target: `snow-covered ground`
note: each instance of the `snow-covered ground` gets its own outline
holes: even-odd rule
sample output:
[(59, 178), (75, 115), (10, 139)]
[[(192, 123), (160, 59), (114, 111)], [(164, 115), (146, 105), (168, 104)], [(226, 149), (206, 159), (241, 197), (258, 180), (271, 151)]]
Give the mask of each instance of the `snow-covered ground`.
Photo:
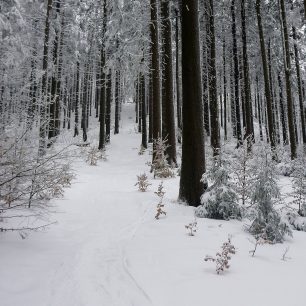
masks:
[[(198, 231), (195, 237), (188, 236), (184, 226), (193, 220), (193, 208), (177, 204), (179, 178), (164, 180), (167, 216), (155, 221), (156, 206), (159, 200), (154, 193), (161, 180), (154, 180), (146, 164), (151, 158), (148, 153), (139, 157), (140, 135), (135, 133), (134, 123), (132, 118), (133, 106), (126, 105), (123, 114), (123, 128), (118, 136), (113, 136), (107, 152), (108, 161), (99, 163), (96, 167), (82, 163), (75, 165), (77, 178), (72, 187), (66, 190), (65, 199), (53, 201), (58, 211), (55, 217), (58, 223), (44, 232), (32, 233), (28, 238), (23, 240), (15, 233), (0, 234), (0, 306), (7, 306), (198, 306), (202, 305), (217, 306), (306, 306), (305, 286), (306, 262), (306, 233), (294, 231), (294, 237), (286, 240), (284, 244), (259, 246), (254, 258), (249, 253), (253, 246), (249, 239), (253, 239), (243, 230), (243, 222), (234, 221), (226, 222), (203, 219), (198, 219)], [(214, 263), (204, 261), (205, 255), (214, 255), (230, 234), (238, 253), (232, 257), (230, 270), (220, 275), (216, 275)], [(135, 186), (136, 175), (147, 172), (152, 184), (145, 193), (138, 192)], [(288, 247), (287, 260), (282, 260), (283, 254)]]

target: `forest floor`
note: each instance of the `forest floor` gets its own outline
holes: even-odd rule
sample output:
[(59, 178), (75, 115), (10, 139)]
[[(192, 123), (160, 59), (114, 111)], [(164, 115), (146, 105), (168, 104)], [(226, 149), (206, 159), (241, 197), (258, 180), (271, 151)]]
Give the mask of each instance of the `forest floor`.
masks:
[[(100, 161), (98, 166), (90, 166), (82, 162), (75, 163), (76, 179), (71, 188), (66, 190), (64, 199), (52, 201), (57, 211), (54, 217), (58, 222), (43, 232), (32, 233), (25, 240), (15, 233), (5, 233), (0, 236), (0, 306), (198, 306), (202, 305), (217, 306), (305, 306), (306, 232), (294, 232), (293, 238), (288, 238), (283, 244), (259, 246), (254, 257), (248, 252), (253, 249), (252, 238), (244, 229), (244, 222), (198, 219), (198, 231), (194, 237), (188, 236), (185, 225), (193, 221), (193, 209), (177, 203), (179, 177), (164, 180), (165, 195), (164, 200), (167, 215), (159, 220), (154, 219), (158, 197), (154, 194), (160, 182), (158, 179), (154, 180), (147, 162), (151, 160), (149, 153), (138, 155), (141, 135), (135, 132), (135, 126), (133, 116), (133, 105), (124, 105), (122, 129), (119, 135), (112, 136), (111, 143), (107, 150), (108, 161)], [(230, 235), (237, 252), (232, 258), (229, 270), (220, 275), (215, 274), (215, 263), (203, 261), (206, 255), (214, 255)], [(134, 186), (137, 180), (136, 175), (146, 172), (152, 184), (143, 194)], [(288, 249), (285, 260), (281, 258)]]

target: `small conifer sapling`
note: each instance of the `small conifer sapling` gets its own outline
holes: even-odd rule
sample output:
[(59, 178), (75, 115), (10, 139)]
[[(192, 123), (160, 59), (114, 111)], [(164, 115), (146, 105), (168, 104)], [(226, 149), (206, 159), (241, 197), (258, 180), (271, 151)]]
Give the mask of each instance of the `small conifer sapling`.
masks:
[(197, 231), (197, 220), (195, 219), (194, 221), (186, 225), (185, 226), (186, 230), (187, 229), (189, 237), (190, 236), (195, 236), (195, 234)]
[(163, 199), (165, 192), (163, 189), (163, 182), (161, 182), (158, 187), (158, 189), (155, 193), (159, 198), (159, 203), (157, 204), (156, 211), (155, 219), (159, 219), (161, 215), (166, 215), (166, 211), (164, 209)]
[(142, 192), (145, 192), (147, 189), (149, 185), (152, 185), (148, 182), (148, 178), (146, 174), (144, 173), (145, 174), (137, 175), (137, 180), (138, 180), (135, 185), (136, 186), (138, 186), (138, 190)]

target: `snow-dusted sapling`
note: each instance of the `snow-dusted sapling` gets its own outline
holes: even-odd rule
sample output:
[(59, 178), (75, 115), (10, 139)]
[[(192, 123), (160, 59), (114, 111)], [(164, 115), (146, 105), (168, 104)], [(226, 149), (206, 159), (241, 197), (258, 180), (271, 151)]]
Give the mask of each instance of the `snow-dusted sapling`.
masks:
[(161, 201), (163, 198), (165, 193), (163, 185), (163, 182), (161, 182), (158, 187), (158, 190), (155, 192), (154, 192), (160, 199)]
[(229, 220), (230, 219), (241, 219), (241, 210), (238, 203), (238, 196), (236, 192), (230, 179), (230, 173), (229, 162), (222, 158), (222, 154), (215, 156), (211, 167), (203, 176), (202, 181), (211, 184), (207, 191), (202, 195), (201, 200), (202, 205), (197, 208), (195, 212), (197, 217), (205, 217), (213, 219)]
[(164, 206), (164, 204), (160, 202), (160, 203), (157, 204), (156, 211), (155, 219), (159, 220), (157, 219), (159, 219), (161, 215), (166, 215), (166, 211), (164, 209), (165, 204)]
[(252, 153), (249, 149), (249, 141), (251, 140), (246, 139), (240, 147), (235, 151), (233, 163), (233, 171), (235, 183), (235, 189), (237, 192), (241, 201), (243, 207), (250, 202), (250, 188), (252, 184), (253, 174), (251, 165), (252, 157)]
[(155, 193), (159, 198), (159, 203), (157, 204), (156, 211), (155, 219), (159, 219), (161, 215), (166, 215), (166, 211), (164, 209), (163, 199), (165, 192), (163, 189), (163, 182), (161, 182), (158, 187), (158, 189)]
[(167, 159), (166, 151), (168, 147), (166, 138), (164, 141), (161, 137), (156, 140), (154, 140), (154, 151), (153, 149), (154, 158), (151, 166), (151, 170), (154, 174), (154, 178), (156, 177), (161, 178), (165, 178), (174, 177), (175, 175), (171, 166), (168, 162)]
[(254, 241), (250, 239), (249, 241), (254, 245), (254, 248), (248, 252), (253, 256), (251, 257), (254, 257), (257, 250), (258, 245), (271, 244), (271, 241), (268, 240), (265, 236), (266, 235), (257, 235), (256, 237), (255, 235), (255, 239)]
[(301, 158), (296, 159), (294, 163), (294, 170), (292, 174), (293, 179), (292, 184), (293, 182), (293, 191), (292, 195), (295, 199), (291, 203), (298, 207), (298, 214), (301, 216), (305, 217), (306, 215), (306, 162), (306, 158), (305, 158), (299, 157)]
[(221, 252), (217, 252), (215, 257), (209, 256), (207, 255), (204, 260), (207, 261), (211, 261), (216, 263), (216, 270), (217, 274), (219, 274), (224, 271), (230, 267), (229, 262), (231, 259), (231, 255), (235, 254), (236, 252), (235, 246), (231, 243), (231, 239), (229, 238), (228, 237), (228, 241), (223, 243), (222, 247), (221, 248)]
[(186, 230), (187, 229), (189, 237), (190, 236), (194, 236), (197, 231), (197, 221), (196, 219), (192, 222), (191, 222), (187, 225), (185, 225)]
[(90, 164), (88, 165), (95, 166), (96, 166), (98, 161), (98, 160), (105, 159), (104, 152), (98, 149), (99, 148), (95, 146), (91, 146), (87, 153), (86, 162)]
[(283, 242), (285, 234), (291, 235), (291, 231), (287, 223), (282, 220), (282, 216), (280, 214), (275, 208), (275, 204), (280, 201), (280, 191), (277, 182), (277, 173), (275, 163), (272, 158), (271, 151), (263, 147), (258, 153), (254, 167), (256, 168), (256, 178), (253, 185), (251, 198), (253, 205), (250, 216), (253, 220), (249, 230), (255, 237), (262, 237), (272, 243)]
[(138, 190), (142, 192), (145, 192), (147, 189), (149, 185), (152, 185), (148, 182), (148, 178), (146, 174), (144, 173), (145, 174), (137, 175), (137, 180), (138, 180), (136, 184), (134, 185), (137, 186), (138, 186)]

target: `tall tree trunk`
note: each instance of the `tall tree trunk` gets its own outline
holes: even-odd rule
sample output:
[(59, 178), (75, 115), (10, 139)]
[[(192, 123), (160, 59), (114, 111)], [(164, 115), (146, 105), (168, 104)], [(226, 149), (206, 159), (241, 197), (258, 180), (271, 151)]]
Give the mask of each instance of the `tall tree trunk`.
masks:
[(227, 141), (227, 86), (226, 67), (226, 48), (225, 37), (224, 35), (223, 42), (223, 88), (223, 93), (224, 111), (224, 140)]
[(279, 0), (281, 19), (283, 36), (284, 50), (284, 59), (285, 73), (286, 87), (287, 105), (288, 119), (289, 133), (291, 153), (291, 159), (295, 159), (297, 155), (296, 140), (296, 136), (294, 124), (295, 116), (293, 107), (293, 103), (291, 85), (291, 63), (290, 54), (289, 39), (287, 26), (285, 6), (284, 0)]
[(111, 68), (107, 76), (107, 82), (106, 101), (106, 117), (105, 121), (106, 129), (106, 142), (109, 143), (110, 141), (111, 120), (111, 109), (112, 91), (112, 77)]
[(287, 145), (288, 143), (287, 128), (285, 116), (285, 111), (283, 93), (283, 89), (280, 72), (278, 74), (279, 96), (279, 98), (280, 110), (281, 114), (280, 114), (282, 126), (283, 142), (284, 145)]
[[(56, 118), (56, 113), (57, 103), (59, 103), (58, 98), (56, 94), (57, 93), (58, 73), (58, 67), (59, 45), (59, 31), (58, 27), (55, 27), (55, 36), (53, 44), (53, 65), (54, 69), (53, 74), (51, 80), (50, 104), (49, 107), (49, 119), (48, 138), (50, 139), (56, 136), (56, 128), (55, 124)], [(56, 18), (59, 19), (60, 17), (60, 13), (61, 1), (59, 0), (56, 3)], [(48, 144), (51, 145), (52, 141)]]
[(179, 198), (192, 206), (197, 206), (201, 204), (200, 199), (207, 186), (201, 181), (202, 175), (206, 172), (205, 159), (205, 148), (204, 135), (201, 80), (200, 61), (199, 30), (198, 17), (198, 0), (182, 0), (182, 74), (183, 96), (183, 134), (182, 157)]
[(306, 130), (304, 112), (303, 97), (302, 86), (300, 69), (299, 54), (297, 43), (296, 27), (292, 27), (294, 43), (295, 62), (297, 78), (298, 92), (299, 99), (300, 115), (301, 120), (302, 136), (304, 147), (306, 147)]
[(142, 147), (146, 149), (147, 149), (147, 123), (146, 116), (147, 118), (146, 108), (147, 110), (146, 103), (146, 90), (145, 77), (142, 73), (140, 78), (141, 96), (141, 100), (142, 118), (141, 123), (142, 121)]
[(103, 3), (103, 12), (102, 35), (102, 44), (100, 52), (101, 54), (100, 71), (100, 76), (101, 80), (100, 83), (101, 89), (100, 94), (99, 117), (99, 147), (98, 145), (99, 150), (104, 150), (105, 148), (105, 119), (106, 97), (106, 75), (105, 71), (106, 61), (106, 54), (105, 39), (107, 20), (107, 4), (106, 0), (104, 0)]
[(46, 116), (47, 108), (46, 101), (47, 103), (47, 80), (48, 60), (49, 44), (50, 22), (50, 17), (52, 9), (52, 0), (48, 0), (47, 7), (47, 11), (45, 25), (44, 41), (43, 56), (43, 65), (42, 88), (42, 99), (40, 107), (40, 116), (39, 139), (39, 150), (38, 152), (39, 156), (44, 156), (46, 147), (47, 125), (47, 120)]
[(240, 112), (239, 91), (239, 66), (238, 55), (237, 40), (237, 36), (236, 25), (235, 0), (232, 0), (231, 4), (232, 22), (232, 29), (233, 45), (233, 49), (234, 71), (234, 77), (235, 87), (234, 85), (235, 93), (235, 113), (237, 140), (238, 140), (237, 145), (237, 147), (241, 145), (242, 143), (241, 119)]
[[(268, 127), (269, 138), (271, 146), (272, 151), (275, 153), (276, 144), (275, 141), (275, 128), (273, 124), (273, 116), (272, 103), (270, 87), (269, 80), (269, 76), (266, 52), (264, 36), (262, 24), (261, 11), (261, 0), (256, 0), (256, 11), (258, 27), (259, 36), (261, 52), (262, 63), (264, 80), (265, 94), (267, 107)], [(276, 157), (274, 154), (274, 158)]]
[(163, 0), (161, 4), (162, 29), (163, 43), (163, 71), (162, 86), (163, 98), (162, 102), (164, 106), (163, 123), (163, 134), (166, 137), (168, 146), (166, 150), (166, 153), (168, 157), (168, 162), (171, 166), (172, 164), (177, 165), (176, 156), (176, 146), (175, 123), (174, 104), (173, 73), (172, 50), (172, 32), (170, 16), (170, 4), (168, 0)]
[[(157, 0), (150, 0), (151, 6), (151, 16), (150, 33), (151, 37), (152, 59), (152, 76), (153, 106), (153, 128), (152, 135), (154, 140), (155, 140), (162, 136), (161, 131), (161, 112), (160, 89), (160, 71), (159, 48), (159, 36), (158, 13), (158, 4)], [(153, 153), (153, 161), (155, 157)]]
[(211, 144), (213, 151), (214, 156), (218, 155), (220, 150), (220, 135), (219, 116), (219, 112), (217, 90), (217, 85), (216, 62), (216, 51), (215, 36), (214, 5), (213, 0), (209, 0), (209, 27), (210, 45), (209, 68), (210, 72), (209, 85), (210, 107), (211, 139)]
[[(120, 84), (120, 73), (118, 69), (115, 73), (116, 78), (115, 79), (115, 123), (114, 134), (119, 134), (119, 129), (120, 105), (120, 98), (119, 94), (120, 94), (119, 90)], [(140, 118), (139, 119), (140, 121)]]
[(203, 23), (204, 25), (202, 30), (206, 32), (205, 39), (203, 39), (202, 48), (202, 89), (204, 109), (204, 124), (206, 135), (210, 137), (210, 110), (209, 103), (210, 105), (209, 87), (210, 71), (209, 66), (210, 58), (210, 54), (209, 50), (211, 49), (209, 21), (210, 21), (209, 10), (209, 2), (205, 1), (204, 0), (203, 5), (204, 12), (203, 17), (204, 18)]
[(260, 140), (263, 141), (263, 137), (262, 124), (262, 114), (261, 116), (262, 109), (261, 105), (262, 106), (260, 93), (259, 88), (259, 83), (258, 76), (256, 76), (256, 83), (257, 95), (257, 99), (258, 115), (259, 128), (260, 136)]
[(250, 86), (249, 72), (248, 53), (247, 47), (246, 16), (245, 10), (246, 0), (241, 0), (241, 10), (242, 30), (242, 34), (243, 68), (244, 83), (245, 101), (246, 123), (245, 137), (247, 140), (248, 145), (248, 149), (251, 150), (252, 143), (254, 138), (253, 127), (253, 122), (252, 117), (253, 119), (252, 104)]
[(74, 133), (74, 137), (78, 136), (79, 135), (79, 131), (78, 127), (79, 123), (79, 97), (80, 93), (79, 89), (80, 85), (80, 65), (78, 60), (77, 62), (77, 67), (76, 80), (75, 97), (75, 122)]
[(153, 94), (153, 76), (151, 71), (149, 82), (149, 128), (148, 141), (149, 143), (153, 143), (153, 99), (154, 101)]
[(180, 50), (179, 29), (179, 21), (180, 19), (178, 10), (176, 10), (176, 96), (177, 116), (178, 136), (178, 142), (181, 143), (182, 127), (182, 118), (181, 93), (181, 89), (180, 68)]

